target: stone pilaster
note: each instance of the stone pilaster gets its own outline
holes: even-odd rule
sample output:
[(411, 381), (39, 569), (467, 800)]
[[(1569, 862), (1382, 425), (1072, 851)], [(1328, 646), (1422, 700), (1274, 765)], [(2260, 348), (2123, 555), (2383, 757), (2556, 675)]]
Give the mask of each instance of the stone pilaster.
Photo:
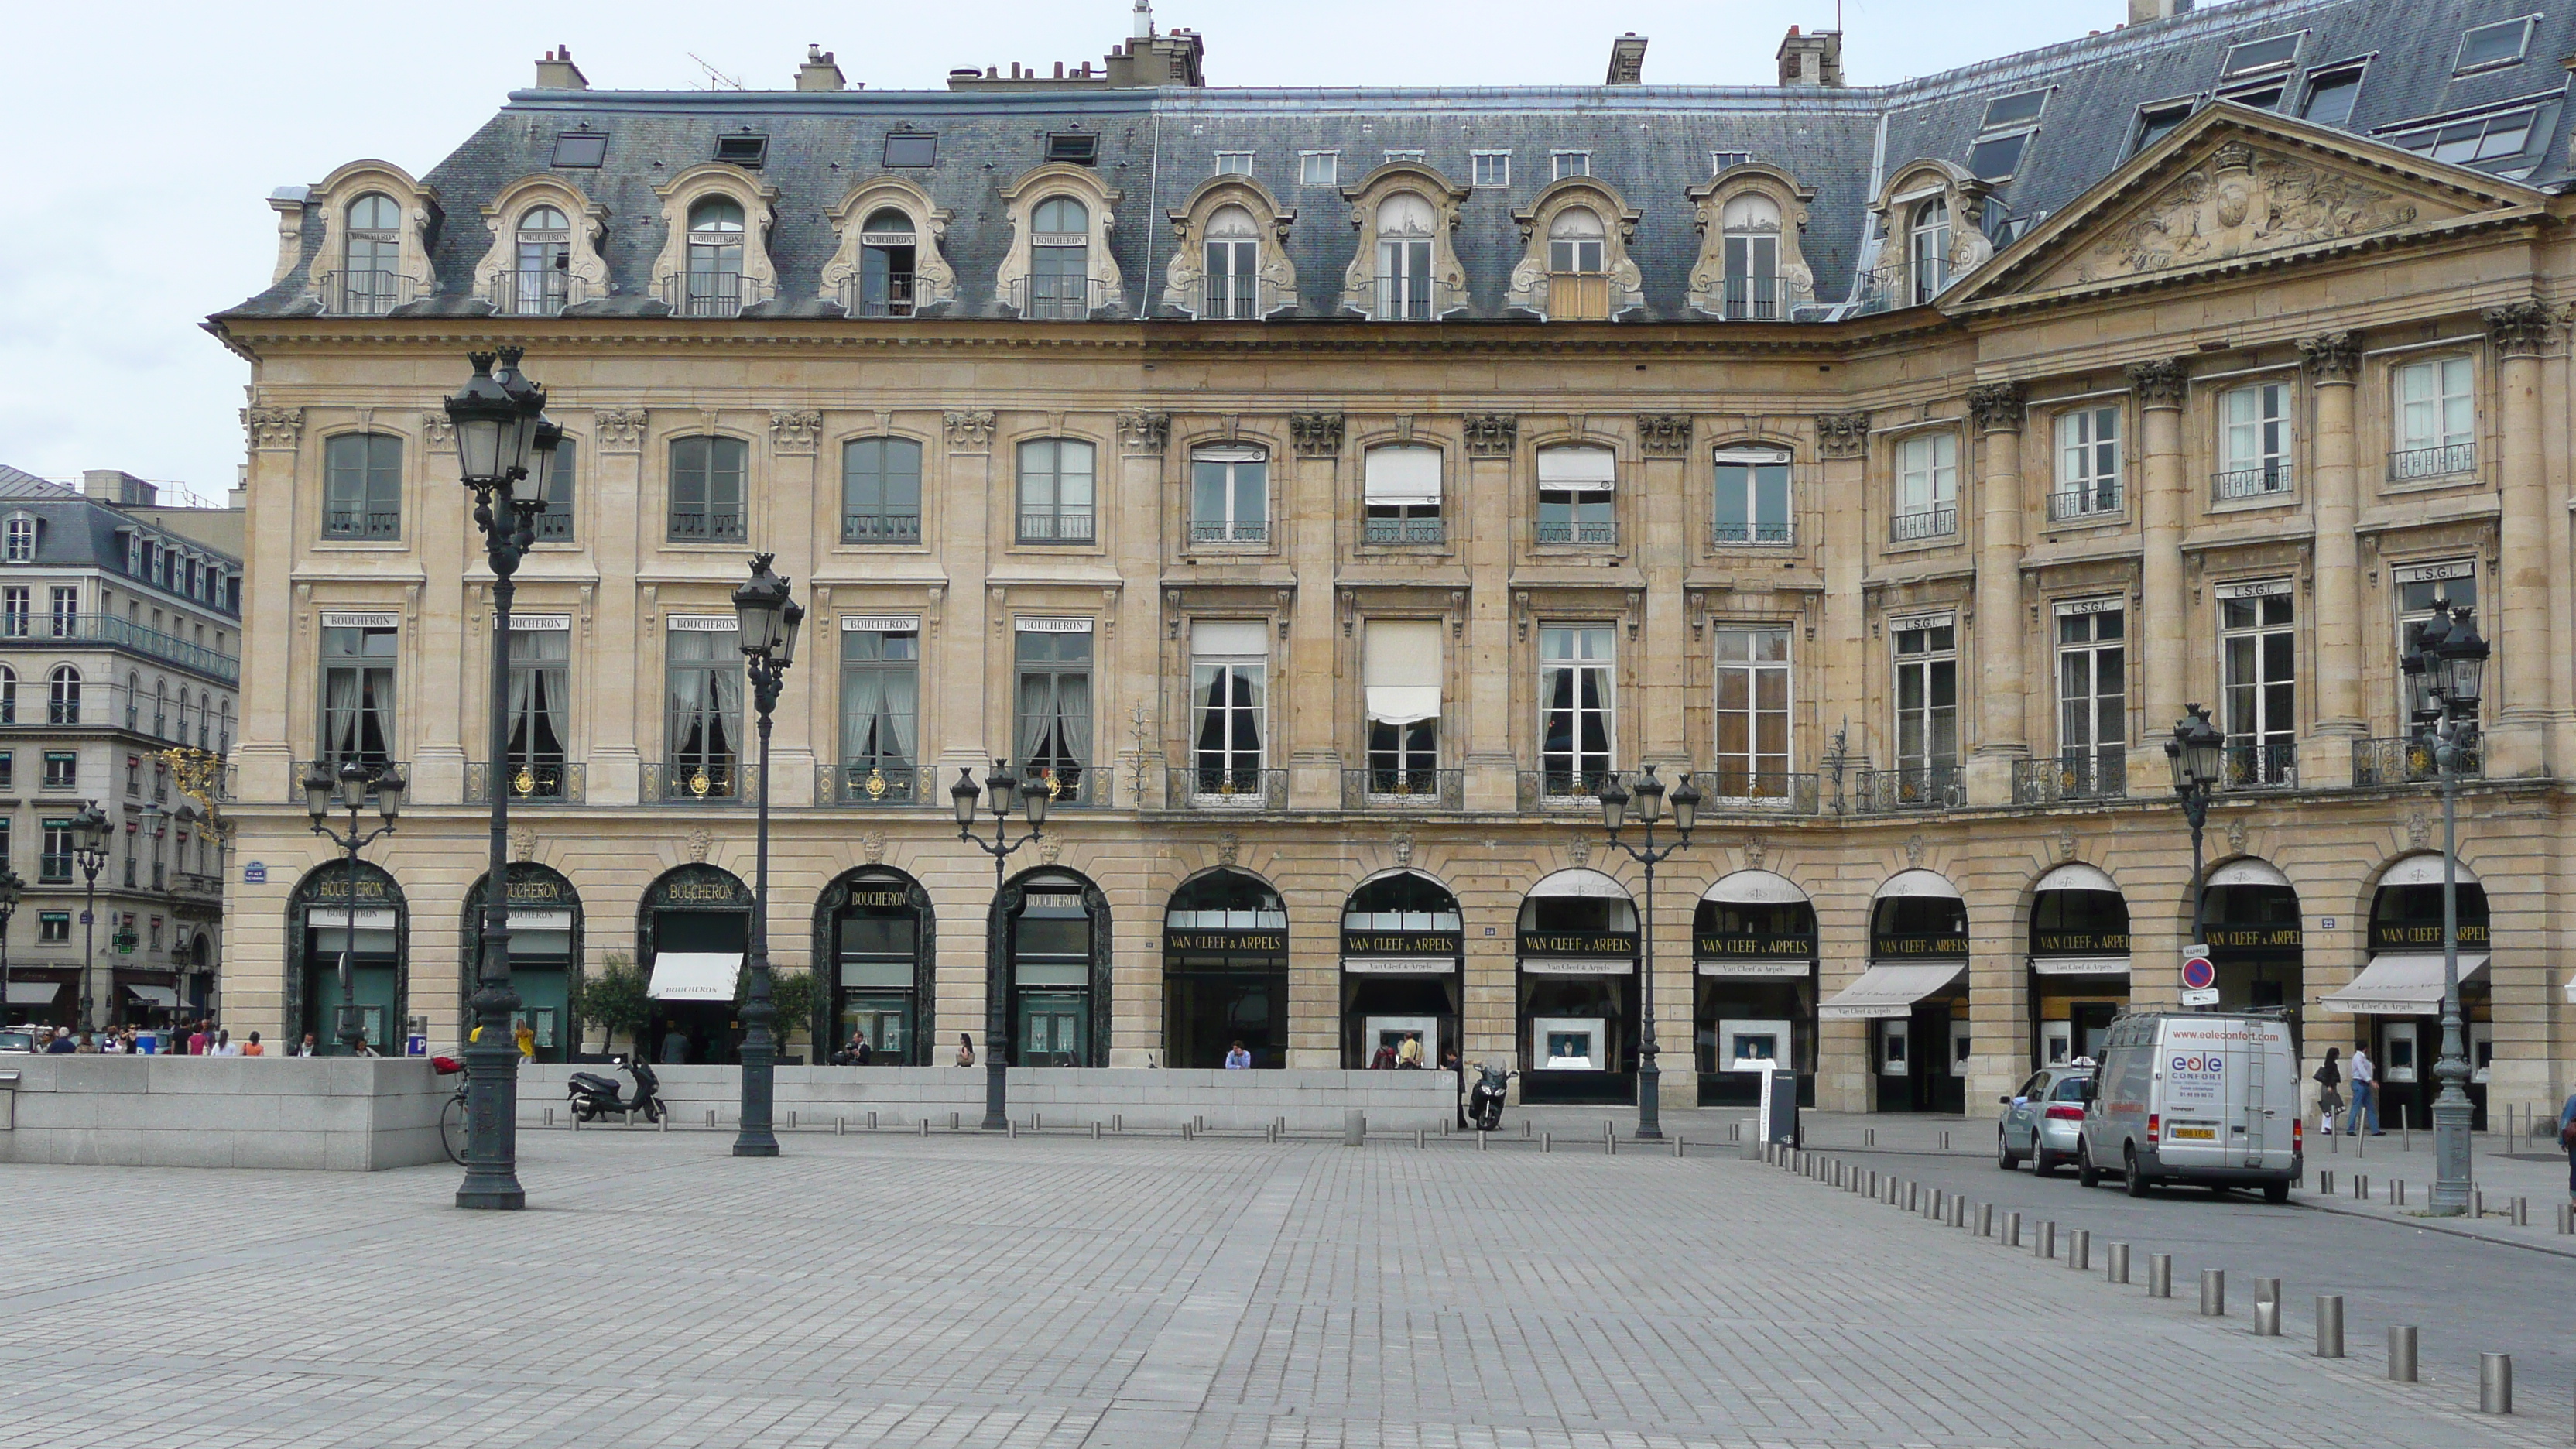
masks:
[[(1286, 474), (1281, 525), (1292, 571), (1298, 582), (1291, 635), (1283, 650), (1283, 679), (1308, 681), (1312, 687), (1273, 690), (1286, 715), (1285, 746), (1293, 809), (1340, 809), (1345, 732), (1356, 728), (1361, 712), (1350, 670), (1335, 667), (1337, 659), (1356, 642), (1343, 639), (1335, 622), (1335, 575), (1340, 549), (1337, 528), (1345, 422), (1342, 414), (1292, 414), (1290, 424), (1293, 456)], [(1340, 1050), (1335, 1045), (1330, 1060), (1311, 1064), (1338, 1067)]]
[(244, 637), (264, 640), (262, 647), (240, 650), (239, 731), (232, 757), (237, 771), (235, 791), (241, 801), (287, 801), (292, 795), (294, 746), (289, 737), (289, 706), (295, 679), (313, 677), (318, 643), (309, 618), (298, 621), (298, 611), (309, 612), (308, 589), (290, 586), (297, 550), (321, 529), (319, 468), (309, 496), (314, 508), (298, 507), (308, 496), (298, 485), (304, 410), (254, 404), (241, 411), (250, 446), (245, 492), (253, 515), (262, 519), (263, 527), (250, 531), (245, 549), (242, 612)]
[(2496, 470), (2501, 504), (2499, 577), (2479, 624), (2495, 647), (2496, 658), (2487, 675), (2489, 729), (2485, 767), (2489, 776), (2507, 778), (2546, 773), (2552, 663), (2557, 648), (2550, 606), (2548, 498), (2542, 445), (2541, 356), (2555, 328), (2548, 309), (2534, 300), (2486, 309), (2484, 318), (2496, 356), (2499, 397)]
[(2367, 716), (2361, 699), (2363, 605), (2357, 538), (2359, 479), (2356, 458), (2355, 409), (2360, 348), (2349, 332), (2337, 332), (2299, 341), (2314, 402), (2315, 423), (2308, 480), (2315, 523), (2312, 625), (2318, 658), (2315, 726), (2301, 750), (2300, 779), (2322, 789), (2349, 785), (2352, 772), (2352, 741), (2367, 734)]
[[(2024, 669), (2025, 626), (2021, 596), (2022, 523), (2025, 510), (2019, 463), (2027, 394), (2019, 384), (2007, 382), (1971, 389), (1967, 401), (1983, 445), (1979, 484), (1982, 520), (1977, 557), (1974, 687), (1979, 735), (1967, 769), (1968, 801), (1975, 806), (2010, 803), (2014, 763), (2028, 756), (2024, 701), (2031, 678)], [(2044, 691), (2050, 673), (2044, 669), (2036, 678)]]
[(2190, 618), (2181, 549), (2188, 499), (2181, 447), (2181, 417), (2187, 391), (2186, 371), (2180, 358), (2131, 363), (2127, 371), (2141, 414), (2139, 461), (2142, 537), (2142, 600), (2133, 637), (2143, 665), (2144, 709), (2140, 743), (2132, 747), (2129, 785), (2134, 795), (2170, 788), (2170, 769), (2162, 749), (2187, 702)]
[(1624, 673), (1640, 687), (1639, 737), (1620, 753), (1619, 764), (1656, 764), (1670, 780), (1692, 764), (1684, 710), (1693, 675), (1679, 663), (1690, 655), (1690, 632), (1682, 581), (1689, 561), (1696, 556), (1708, 522), (1688, 517), (1688, 459), (1692, 420), (1687, 414), (1640, 421), (1640, 458), (1633, 502), (1627, 509), (1635, 533), (1626, 550), (1644, 575), (1643, 621), (1640, 635), (1620, 642), (1631, 660)]
[[(1847, 750), (1854, 763), (1869, 757), (1876, 729), (1867, 694), (1867, 628), (1863, 587), (1869, 553), (1867, 530), (1871, 519), (1886, 517), (1886, 509), (1870, 507), (1868, 469), (1869, 413), (1847, 412), (1816, 417), (1823, 495), (1800, 514), (1822, 520), (1823, 624), (1818, 644), (1825, 699), (1851, 715)], [(1812, 758), (1820, 771), (1830, 738), (1843, 722), (1841, 713), (1818, 718)], [(1819, 787), (1830, 795), (1832, 781), (1822, 780)]]
[(578, 480), (590, 497), (576, 493), (577, 529), (586, 530), (602, 579), (630, 581), (626, 586), (602, 587), (587, 632), (576, 636), (574, 646), (602, 659), (633, 658), (638, 684), (634, 690), (589, 689), (575, 696), (586, 700), (585, 796), (593, 804), (633, 805), (640, 799), (642, 751), (639, 732), (652, 715), (642, 698), (659, 699), (662, 640), (647, 632), (645, 601), (631, 582), (638, 577), (645, 532), (657, 523), (642, 506), (642, 452), (651, 419), (646, 409), (602, 408), (592, 414), (592, 457)]
[[(822, 414), (813, 409), (780, 409), (769, 413), (772, 487), (755, 501), (748, 521), (763, 551), (775, 551), (774, 570), (794, 583), (797, 600), (812, 616), (819, 612), (813, 586), (818, 544), (838, 534), (816, 535), (806, 511), (790, 502), (813, 499), (822, 488), (817, 456)], [(838, 639), (812, 617), (799, 637), (798, 654), (774, 717), (769, 789), (773, 808), (811, 806), (815, 800), (817, 749), (812, 702), (836, 691)], [(746, 685), (746, 727), (752, 726)]]
[[(1511, 810), (1517, 803), (1517, 765), (1512, 746), (1511, 713), (1513, 664), (1508, 589), (1496, 586), (1474, 589), (1469, 599), (1464, 643), (1465, 687), (1465, 805), (1470, 810)], [(1473, 579), (1497, 582), (1508, 578), (1513, 547), (1512, 520), (1527, 511), (1514, 506), (1512, 465), (1517, 449), (1517, 416), (1495, 412), (1463, 418), (1466, 461), (1464, 498), (1450, 525), (1464, 534), (1460, 547)]]
[[(953, 781), (959, 768), (972, 769), (980, 782), (997, 747), (1011, 754), (1007, 718), (996, 730), (988, 721), (988, 682), (1010, 668), (1007, 610), (997, 618), (998, 592), (970, 584), (948, 591), (937, 642), (944, 661), (931, 670), (938, 689), (940, 778)], [(994, 477), (992, 451), (995, 416), (991, 409), (947, 411), (942, 418), (946, 447), (938, 456), (942, 556), (954, 580), (979, 581), (990, 574), (995, 553), (991, 532), (997, 519), (1009, 530), (1015, 499), (995, 496), (1008, 482)], [(983, 932), (979, 922), (969, 931), (943, 934), (943, 942), (971, 942), (980, 1011)], [(1095, 746), (1111, 721), (1095, 718)], [(980, 1042), (983, 1024), (979, 1014), (972, 1028)]]

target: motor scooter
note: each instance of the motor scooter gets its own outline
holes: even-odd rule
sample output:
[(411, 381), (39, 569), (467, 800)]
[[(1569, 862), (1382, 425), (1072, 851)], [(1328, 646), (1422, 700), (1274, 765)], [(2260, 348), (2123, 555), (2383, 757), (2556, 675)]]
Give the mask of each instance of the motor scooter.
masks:
[(577, 1071), (570, 1076), (567, 1087), (571, 1110), (577, 1121), (590, 1122), (605, 1116), (642, 1115), (647, 1122), (660, 1122), (666, 1109), (658, 1097), (658, 1079), (648, 1064), (631, 1054), (618, 1060), (619, 1068), (634, 1077), (636, 1092), (631, 1100), (621, 1095), (620, 1084), (612, 1077)]
[(1484, 1064), (1479, 1067), (1480, 1077), (1470, 1092), (1467, 1113), (1471, 1125), (1479, 1132), (1491, 1132), (1498, 1128), (1506, 1098), (1508, 1081), (1516, 1074), (1496, 1065)]

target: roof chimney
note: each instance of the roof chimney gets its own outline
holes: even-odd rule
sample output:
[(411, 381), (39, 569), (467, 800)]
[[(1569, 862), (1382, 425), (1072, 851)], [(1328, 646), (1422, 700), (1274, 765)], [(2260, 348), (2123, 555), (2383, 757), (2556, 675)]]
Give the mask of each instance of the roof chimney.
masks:
[(1134, 0), (1132, 38), (1139, 40), (1152, 40), (1155, 34), (1150, 0)]
[(1634, 86), (1642, 84), (1642, 64), (1649, 40), (1631, 31), (1614, 40), (1604, 85), (1613, 86)]
[(796, 74), (795, 89), (800, 92), (819, 91), (839, 91), (847, 88), (846, 78), (835, 62), (833, 53), (821, 50), (819, 46), (809, 44), (808, 55)]
[(2172, 18), (2192, 11), (2195, 0), (2129, 0), (2129, 24), (2139, 24)]
[(560, 45), (537, 60), (536, 87), (540, 89), (588, 90), (586, 77), (574, 63), (567, 47)]
[(1841, 87), (1845, 84), (1841, 62), (1842, 34), (1838, 31), (1823, 31), (1803, 35), (1799, 27), (1792, 26), (1777, 53), (1780, 83), (1784, 87), (1810, 86)]

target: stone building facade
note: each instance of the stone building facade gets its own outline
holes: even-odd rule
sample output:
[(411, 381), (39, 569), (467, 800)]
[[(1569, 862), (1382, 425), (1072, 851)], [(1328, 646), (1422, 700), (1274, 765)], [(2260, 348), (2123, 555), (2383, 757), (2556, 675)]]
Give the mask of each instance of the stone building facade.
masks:
[[(2207, 835), (2206, 931), (2226, 1004), (2292, 1011), (2307, 1053), (2369, 1041), (2416, 1120), (2431, 1089), (2425, 912), (2438, 919), (2440, 804), (2409, 731), (2403, 646), (2437, 607), (2467, 609), (2495, 650), (2460, 845), (2481, 1100), (2556, 1101), (2576, 1031), (2556, 894), (2569, 870), (2562, 778), (2576, 757), (2562, 74), (2576, 19), (2402, 14), (2349, 0), (2266, 0), (2164, 19), (1884, 90), (1839, 87), (1838, 37), (1792, 37), (1781, 89), (1632, 85), (1528, 92), (1085, 90), (989, 77), (955, 92), (594, 93), (565, 56), (426, 177), (367, 160), (283, 193), (273, 284), (213, 325), (254, 367), (246, 712), (236, 760), (233, 1021), (305, 1030), (328, 854), (293, 803), (300, 761), (356, 747), (405, 762), (413, 803), (361, 882), (387, 1017), (455, 1036), (492, 780), (513, 789), (539, 1001), (617, 955), (670, 979), (731, 969), (751, 872), (753, 771), (725, 616), (750, 551), (774, 552), (813, 615), (775, 727), (772, 952), (825, 978), (828, 1029), (927, 1063), (984, 1034), (987, 964), (1000, 960), (1017, 1060), (1195, 1066), (1243, 1039), (1261, 1065), (1360, 1066), (1407, 1038), (1524, 1068), (1533, 1098), (1632, 1097), (1646, 952), (1668, 1101), (1739, 1100), (1738, 1059), (1788, 1055), (1824, 1107), (1961, 1110), (2084, 1045), (2121, 1006), (2171, 1004), (2193, 924), (2193, 856), (2163, 749), (2187, 706), (2208, 707), (2229, 748)], [(520, 577), (512, 759), (483, 760), (489, 592), (438, 404), (477, 349), (518, 342), (575, 447), (574, 486)], [(1691, 846), (1656, 873), (1651, 944), (1638, 940), (1644, 877), (1599, 837), (1598, 774), (1650, 767), (1709, 796)], [(1057, 795), (1044, 838), (995, 874), (948, 816), (947, 785), (1002, 758), (1044, 769)], [(335, 531), (356, 437), (383, 462), (380, 532)], [(721, 1054), (728, 1012), (670, 996), (651, 1028)], [(332, 709), (357, 667), (390, 704), (364, 743)]]

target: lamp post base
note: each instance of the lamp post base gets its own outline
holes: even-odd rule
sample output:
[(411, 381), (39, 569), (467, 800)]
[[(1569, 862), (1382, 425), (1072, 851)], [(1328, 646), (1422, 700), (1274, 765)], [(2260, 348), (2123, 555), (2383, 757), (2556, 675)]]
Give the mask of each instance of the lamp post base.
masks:
[(2473, 1105), (2464, 1092), (2448, 1084), (2432, 1106), (2437, 1176), (2428, 1200), (2429, 1215), (2441, 1217), (2466, 1215), (2473, 1186), (2471, 1163), (2471, 1130)]
[(460, 1188), (455, 1197), (455, 1205), (461, 1209), (480, 1210), (522, 1210), (525, 1205), (525, 1191), (515, 1186), (505, 1190), (479, 1190), (472, 1188)]
[(1660, 1071), (1650, 1062), (1640, 1069), (1638, 1102), (1639, 1120), (1635, 1136), (1640, 1140), (1661, 1140), (1663, 1136), (1660, 1130)]
[[(987, 1109), (980, 1130), (995, 1132), (1006, 1132), (1010, 1126), (1007, 1112), (1007, 1067), (996, 1057), (987, 1061)], [(987, 1044), (988, 1052), (993, 1047), (989, 1034)]]

